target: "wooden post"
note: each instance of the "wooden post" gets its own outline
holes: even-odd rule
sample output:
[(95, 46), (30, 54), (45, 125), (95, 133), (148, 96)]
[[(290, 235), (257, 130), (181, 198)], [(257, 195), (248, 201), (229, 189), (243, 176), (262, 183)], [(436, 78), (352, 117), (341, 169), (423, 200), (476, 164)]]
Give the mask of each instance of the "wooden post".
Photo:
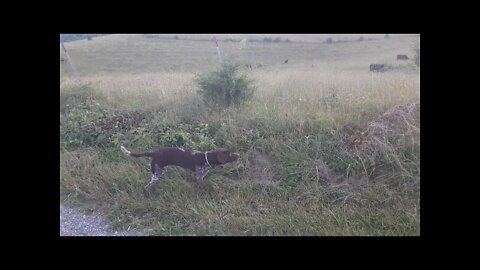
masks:
[(61, 42), (61, 44), (63, 48), (69, 64), (71, 67), (74, 73), (75, 77), (78, 77), (78, 74), (69, 55), (70, 54), (68, 54), (63, 42)]
[(216, 44), (217, 53), (219, 60), (220, 64), (222, 61), (221, 55), (220, 51), (216, 37), (214, 35), (214, 40)]

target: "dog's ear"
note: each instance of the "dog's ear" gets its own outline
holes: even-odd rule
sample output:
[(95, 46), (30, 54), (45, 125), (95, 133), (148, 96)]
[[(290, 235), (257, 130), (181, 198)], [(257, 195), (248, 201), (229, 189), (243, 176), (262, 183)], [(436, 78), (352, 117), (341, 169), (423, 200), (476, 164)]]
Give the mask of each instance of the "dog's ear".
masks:
[(229, 155), (229, 151), (225, 149), (219, 149), (217, 152), (217, 161), (221, 163), (222, 164), (224, 164), (228, 162)]

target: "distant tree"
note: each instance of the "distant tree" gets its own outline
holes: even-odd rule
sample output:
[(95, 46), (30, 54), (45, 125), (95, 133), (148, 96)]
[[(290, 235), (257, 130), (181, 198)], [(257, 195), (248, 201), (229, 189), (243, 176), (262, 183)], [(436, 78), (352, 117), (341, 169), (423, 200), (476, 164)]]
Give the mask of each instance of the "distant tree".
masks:
[(326, 43), (330, 44), (333, 43), (333, 40), (330, 36), (326, 41)]
[(358, 40), (359, 41), (363, 41), (364, 39), (363, 35), (362, 37), (361, 35)]
[(390, 37), (387, 33), (384, 38), (390, 38)]
[(176, 40), (180, 39), (179, 38), (178, 35), (175, 35), (174, 38)]
[(279, 43), (280, 41), (281, 43), (281, 39), (282, 38), (278, 37), (274, 39), (273, 42)]

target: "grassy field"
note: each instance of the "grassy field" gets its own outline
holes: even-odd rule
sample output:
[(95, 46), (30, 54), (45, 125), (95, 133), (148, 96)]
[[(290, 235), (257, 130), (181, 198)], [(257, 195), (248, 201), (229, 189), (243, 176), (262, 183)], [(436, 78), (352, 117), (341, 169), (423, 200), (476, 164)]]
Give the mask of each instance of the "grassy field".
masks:
[[(412, 61), (396, 61), (396, 54), (405, 54), (414, 58), (413, 43), (419, 39), (418, 35), (333, 35), (216, 35), (224, 59), (252, 65), (253, 69), (242, 70), (252, 80), (257, 89), (252, 100), (240, 108), (212, 109), (205, 105), (197, 92), (196, 75), (216, 69), (217, 57), (213, 35), (180, 35), (173, 35), (112, 35), (65, 43), (69, 58), (60, 50), (61, 57), (68, 59), (60, 64), (60, 202), (83, 206), (105, 215), (114, 227), (121, 229), (137, 229), (148, 235), (257, 235), (374, 236), (420, 235), (420, 70)], [(200, 150), (226, 147), (242, 154), (240, 161), (214, 170), (208, 177), (208, 189), (201, 189), (196, 186), (191, 173), (182, 169), (172, 169), (150, 198), (143, 198), (142, 188), (150, 180), (149, 159), (127, 157), (119, 151), (120, 144), (132, 151), (146, 151), (162, 146), (179, 146)], [(386, 64), (386, 72), (368, 72), (371, 63)], [(264, 37), (285, 40), (290, 42), (263, 42)], [(239, 42), (225, 41), (225, 39), (244, 40)], [(324, 42), (330, 37), (334, 43)]]

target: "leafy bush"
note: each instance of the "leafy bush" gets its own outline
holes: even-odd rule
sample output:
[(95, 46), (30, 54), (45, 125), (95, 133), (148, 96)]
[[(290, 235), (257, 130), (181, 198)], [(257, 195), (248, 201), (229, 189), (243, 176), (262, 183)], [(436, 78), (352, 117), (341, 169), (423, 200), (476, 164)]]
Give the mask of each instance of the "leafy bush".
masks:
[(237, 63), (231, 63), (225, 62), (218, 70), (200, 75), (196, 80), (200, 87), (199, 92), (205, 102), (210, 105), (217, 106), (228, 107), (234, 105), (239, 105), (251, 99), (255, 90), (251, 80), (248, 79), (245, 74), (239, 74), (241, 64)]
[[(208, 124), (198, 123), (194, 125), (186, 124), (180, 124), (172, 126), (168, 125), (167, 126), (153, 122), (146, 126), (145, 130), (149, 130), (148, 135), (153, 142), (155, 147), (160, 146), (184, 147), (188, 149), (207, 150), (215, 147), (214, 139), (211, 138), (209, 134), (210, 128)], [(152, 148), (147, 145), (143, 148)]]
[(159, 117), (155, 120), (150, 113), (139, 111), (109, 111), (91, 110), (79, 108), (73, 108), (66, 113), (60, 115), (60, 147), (70, 150), (82, 147), (119, 148), (122, 145), (134, 145), (136, 149), (152, 149), (159, 146), (174, 146), (205, 150), (214, 148), (216, 144), (213, 132), (208, 124), (199, 123), (191, 124), (179, 124), (173, 125), (167, 124)]
[(65, 115), (60, 115), (60, 143), (62, 147), (69, 149), (80, 147), (96, 145), (98, 137), (101, 141), (103, 138), (100, 134), (100, 130), (92, 129), (91, 123), (97, 119), (98, 115), (96, 113), (86, 110), (77, 108), (73, 108)]

